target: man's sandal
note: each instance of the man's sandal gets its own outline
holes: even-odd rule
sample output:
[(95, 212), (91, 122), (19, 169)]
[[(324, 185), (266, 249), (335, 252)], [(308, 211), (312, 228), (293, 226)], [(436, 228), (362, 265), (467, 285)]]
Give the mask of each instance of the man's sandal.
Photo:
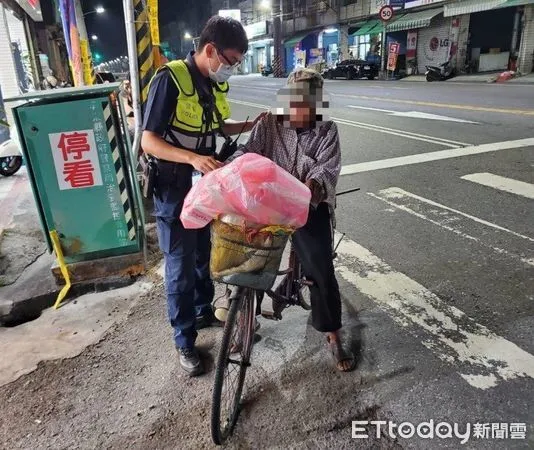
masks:
[[(327, 335), (327, 342), (331, 353), (335, 363), (338, 370), (342, 372), (349, 372), (355, 369), (356, 365), (356, 361), (352, 353), (348, 350), (344, 349), (340, 340), (331, 341)], [(341, 363), (346, 361), (351, 361), (349, 366), (346, 370)]]

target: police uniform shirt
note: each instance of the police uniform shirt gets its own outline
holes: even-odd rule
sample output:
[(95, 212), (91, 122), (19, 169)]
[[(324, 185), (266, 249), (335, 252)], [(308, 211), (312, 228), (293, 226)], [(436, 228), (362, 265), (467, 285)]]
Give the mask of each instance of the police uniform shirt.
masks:
[[(168, 130), (171, 118), (175, 112), (179, 94), (179, 90), (175, 83), (169, 69), (165, 70), (160, 70), (151, 83), (148, 97), (145, 106), (144, 115), (143, 130), (154, 132), (164, 138)], [(209, 77), (204, 77), (200, 72), (194, 61), (193, 56), (194, 52), (191, 52), (186, 58), (188, 65), (193, 77), (206, 85), (207, 92), (212, 92), (212, 84)], [(183, 143), (183, 148), (192, 149), (191, 142)], [(210, 146), (212, 137), (208, 137), (207, 146)], [(171, 140), (166, 140), (172, 144), (176, 144)]]

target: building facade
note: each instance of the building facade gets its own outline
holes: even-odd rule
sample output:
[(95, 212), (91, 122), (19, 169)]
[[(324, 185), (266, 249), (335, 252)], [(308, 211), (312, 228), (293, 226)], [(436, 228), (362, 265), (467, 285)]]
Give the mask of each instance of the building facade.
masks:
[[(276, 13), (282, 19), (283, 63), (286, 73), (300, 65), (319, 67), (331, 66), (344, 59), (359, 59), (380, 63), (385, 57), (390, 43), (399, 43), (398, 71), (409, 74), (422, 73), (427, 65), (439, 65), (449, 61), (461, 72), (485, 72), (505, 70), (518, 70), (524, 74), (532, 72), (534, 57), (534, 0), (286, 0), (273, 0), (270, 14), (264, 10), (266, 2), (248, 0), (239, 4), (242, 14), (242, 19), (251, 40), (246, 72), (256, 72), (262, 63), (268, 65), (272, 58), (272, 22)], [(394, 18), (385, 24), (379, 19), (378, 14), (382, 6), (390, 3), (394, 8)], [(386, 45), (382, 48), (384, 34)]]
[(0, 0), (0, 58), (2, 62), (2, 69), (0, 73), (0, 90), (3, 98), (15, 96), (32, 89), (38, 88), (42, 73), (37, 42), (36, 22), (43, 22), (38, 0), (30, 2), (26, 0)]

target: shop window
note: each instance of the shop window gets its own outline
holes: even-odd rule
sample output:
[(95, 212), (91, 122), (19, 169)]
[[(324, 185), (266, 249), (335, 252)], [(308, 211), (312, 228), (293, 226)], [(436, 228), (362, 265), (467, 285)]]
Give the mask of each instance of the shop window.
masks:
[(363, 35), (356, 38), (358, 38), (357, 47), (358, 49), (356, 57), (359, 59), (365, 60), (371, 48), (371, 35)]
[(293, 13), (293, 2), (291, 1), (285, 0), (281, 0), (282, 5), (284, 14), (289, 14)]

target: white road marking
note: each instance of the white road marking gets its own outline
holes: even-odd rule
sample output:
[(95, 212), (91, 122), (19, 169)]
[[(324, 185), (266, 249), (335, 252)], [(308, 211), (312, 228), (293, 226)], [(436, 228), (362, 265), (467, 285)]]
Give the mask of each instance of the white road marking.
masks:
[(434, 207), (440, 208), (462, 216), (489, 227), (491, 227), (497, 230), (506, 232), (515, 236), (529, 241), (534, 243), (534, 238), (532, 238), (510, 230), (506, 228), (460, 211), (425, 198), (398, 188), (394, 187), (380, 191), (380, 193), (391, 199), (401, 199), (404, 197), (408, 197), (430, 205)]
[(233, 83), (232, 82), (231, 87), (235, 87), (242, 88), (249, 90), (254, 90), (252, 91), (259, 90), (275, 92), (279, 90), (279, 88), (275, 88), (261, 87), (249, 85), (242, 85)]
[(346, 105), (350, 108), (355, 109), (369, 110), (372, 111), (388, 113), (394, 113), (395, 111), (377, 108), (361, 106), (351, 105)]
[(247, 102), (239, 100), (231, 99), (229, 99), (228, 98), (229, 102), (241, 105), (257, 108), (262, 109), (270, 109), (270, 107), (266, 105), (255, 103)]
[[(453, 148), (457, 148), (461, 146), (469, 146), (469, 144), (450, 140), (401, 130), (365, 123), (352, 121), (347, 119), (332, 117), (332, 120), (339, 124), (366, 129), (372, 131), (393, 135), (406, 138), (435, 144)], [(255, 103), (247, 102), (239, 100), (229, 99), (230, 102), (241, 105), (251, 107), (262, 109), (270, 109), (270, 107), (266, 105)]]
[(530, 199), (534, 199), (534, 184), (532, 184), (512, 179), (489, 173), (475, 173), (467, 175), (461, 177), (462, 179), (510, 193), (522, 196)]
[[(384, 90), (385, 86), (381, 84), (379, 85), (375, 85), (367, 84), (364, 80), (355, 81), (355, 84), (351, 86), (356, 86), (359, 88), (367, 89), (367, 88)], [(387, 86), (387, 90), (406, 90), (411, 88), (406, 87), (392, 86)], [(326, 79), (325, 82), (327, 84), (335, 82), (342, 83), (346, 84), (347, 80), (330, 80)], [(337, 96), (344, 97), (344, 94), (333, 93), (332, 95)]]
[(400, 117), (405, 117), (419, 119), (435, 120), (462, 123), (475, 124), (479, 123), (473, 121), (455, 118), (452, 117), (433, 114), (423, 112), (413, 111), (406, 112), (394, 112), (392, 115)]
[(395, 271), (383, 261), (365, 248), (348, 239), (344, 239), (338, 248), (339, 260), (337, 271), (347, 281), (366, 296), (373, 300), (399, 324), (416, 328), (412, 333), (418, 335), (422, 329), (429, 336), (422, 343), (444, 361), (457, 365), (460, 376), (474, 388), (487, 389), (494, 387), (501, 382), (526, 377), (534, 378), (534, 356), (504, 338), (497, 335), (484, 326), (477, 323), (456, 307), (449, 305), (423, 286), (401, 273)]
[(380, 131), (382, 130), (398, 132), (406, 135), (413, 136), (430, 139), (434, 141), (438, 141), (459, 146), (470, 146), (471, 144), (433, 136), (402, 130), (386, 127), (381, 125), (371, 124), (353, 121), (349, 119), (340, 118), (341, 121), (353, 124), (362, 125), (375, 128)]
[(534, 146), (534, 138), (528, 138), (519, 140), (499, 142), (445, 150), (392, 158), (347, 165), (343, 166), (341, 171), (341, 175), (349, 175), (358, 173), (404, 166), (435, 161), (440, 160), (480, 154), (490, 152)]
[(347, 119), (332, 117), (332, 120), (339, 124), (357, 127), (383, 133), (421, 141), (428, 142), (453, 148), (457, 148), (461, 146), (469, 146), (470, 144), (421, 134), (387, 127), (354, 121)]
[(398, 188), (394, 187), (380, 191), (378, 195), (373, 193), (368, 193), (368, 195), (389, 205), (397, 209), (436, 225), (461, 237), (489, 248), (499, 254), (507, 256), (523, 264), (530, 266), (534, 266), (534, 258), (530, 258), (524, 257), (487, 243), (463, 230), (469, 227), (462, 223), (464, 217), (490, 227), (498, 231), (505, 232), (530, 241), (534, 241), (534, 239), (520, 234), (500, 226), (461, 212), (424, 198), (410, 193)]
[(358, 109), (368, 110), (387, 113), (387, 114), (395, 116), (402, 117), (421, 119), (436, 120), (463, 123), (477, 124), (477, 122), (445, 116), (439, 115), (416, 111), (409, 111), (405, 112), (389, 110), (367, 107), (352, 105), (348, 105), (349, 108)]

